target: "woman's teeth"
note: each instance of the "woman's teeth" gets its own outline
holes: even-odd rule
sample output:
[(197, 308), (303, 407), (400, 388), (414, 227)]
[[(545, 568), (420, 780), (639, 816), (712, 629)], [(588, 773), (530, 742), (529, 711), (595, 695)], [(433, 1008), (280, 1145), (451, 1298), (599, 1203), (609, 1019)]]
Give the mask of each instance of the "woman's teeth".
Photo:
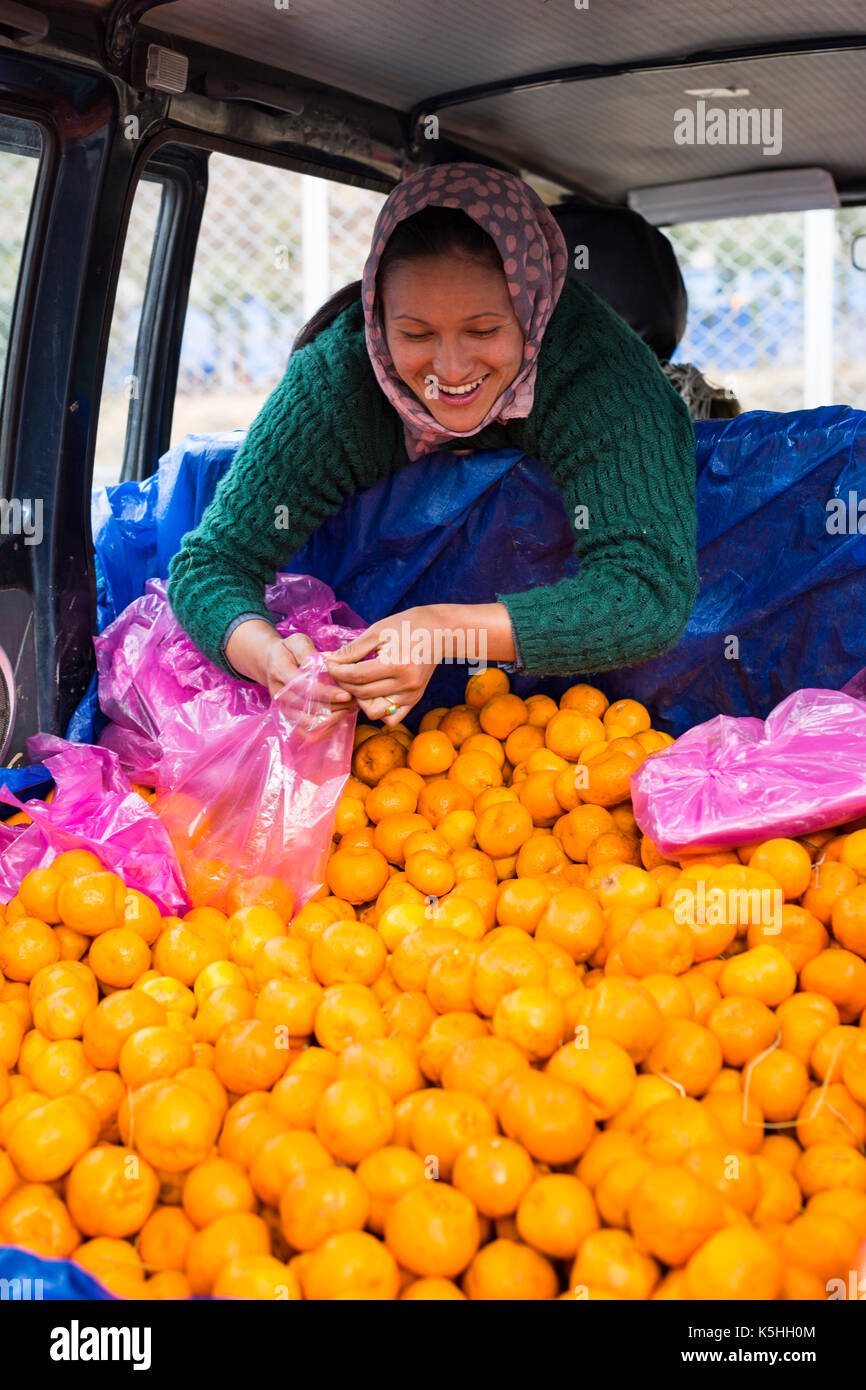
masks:
[(461, 386), (453, 387), (446, 386), (440, 382), (438, 388), (440, 393), (450, 396), (460, 396), (468, 394), (477, 389), (486, 378), (483, 376), (472, 382)]

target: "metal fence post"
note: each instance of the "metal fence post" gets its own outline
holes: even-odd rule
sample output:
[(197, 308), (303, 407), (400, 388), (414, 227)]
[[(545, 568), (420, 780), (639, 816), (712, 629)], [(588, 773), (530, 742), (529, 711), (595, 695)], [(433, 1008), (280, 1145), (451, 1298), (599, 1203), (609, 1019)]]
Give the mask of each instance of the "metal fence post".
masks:
[(834, 294), (835, 212), (831, 208), (805, 211), (803, 223), (804, 251), (804, 292), (803, 407), (808, 408), (834, 403)]
[(330, 288), (329, 190), (326, 182), (319, 178), (305, 177), (301, 179), (302, 225), (301, 259), (304, 321), (308, 321), (329, 296)]

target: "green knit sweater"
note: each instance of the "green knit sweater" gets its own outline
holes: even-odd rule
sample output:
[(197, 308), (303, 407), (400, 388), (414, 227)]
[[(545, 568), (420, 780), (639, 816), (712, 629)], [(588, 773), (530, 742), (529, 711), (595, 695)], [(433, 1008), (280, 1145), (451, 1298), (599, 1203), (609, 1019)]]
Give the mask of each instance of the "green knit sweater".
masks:
[[(619, 667), (657, 655), (675, 642), (683, 629), (697, 594), (694, 436), (688, 412), (644, 343), (604, 301), (569, 278), (548, 325), (539, 356), (533, 408), (528, 417), (489, 426), (454, 447), (518, 447), (547, 468), (576, 524), (574, 549), (581, 562), (578, 575), (517, 594), (489, 594), (507, 607), (518, 645), (522, 670), (542, 674), (586, 673)], [(290, 357), (285, 374), (260, 411), (196, 530), (186, 535), (170, 566), (168, 597), (176, 616), (199, 649), (225, 671), (232, 671), (221, 650), (227, 627), (242, 613), (274, 621), (264, 604), (264, 589), (326, 517), (338, 511), (344, 498), (399, 470), (407, 461), (401, 419), (378, 386), (366, 349), (361, 303), (349, 306), (316, 339)], [(440, 602), (460, 602), (460, 593), (443, 590)]]

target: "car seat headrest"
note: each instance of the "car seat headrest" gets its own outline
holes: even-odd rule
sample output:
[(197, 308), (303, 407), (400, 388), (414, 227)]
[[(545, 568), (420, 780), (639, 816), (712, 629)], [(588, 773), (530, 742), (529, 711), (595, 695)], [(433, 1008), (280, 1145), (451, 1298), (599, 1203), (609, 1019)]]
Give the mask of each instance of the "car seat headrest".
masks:
[(667, 237), (635, 211), (626, 208), (589, 206), (567, 201), (551, 208), (568, 245), (568, 274), (597, 293), (619, 313), (662, 360), (670, 357), (684, 334), (687, 314), (687, 293), (673, 248)]

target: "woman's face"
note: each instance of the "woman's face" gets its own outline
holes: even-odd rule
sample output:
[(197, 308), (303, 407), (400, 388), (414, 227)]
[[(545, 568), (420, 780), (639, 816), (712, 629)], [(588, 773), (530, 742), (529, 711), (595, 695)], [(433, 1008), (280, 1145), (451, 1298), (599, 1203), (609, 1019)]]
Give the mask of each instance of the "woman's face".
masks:
[(387, 344), (398, 375), (443, 427), (456, 433), (475, 429), (518, 372), (523, 358), (524, 338), (514, 312), (503, 271), (468, 257), (456, 255), (397, 262), (382, 279), (383, 317)]

